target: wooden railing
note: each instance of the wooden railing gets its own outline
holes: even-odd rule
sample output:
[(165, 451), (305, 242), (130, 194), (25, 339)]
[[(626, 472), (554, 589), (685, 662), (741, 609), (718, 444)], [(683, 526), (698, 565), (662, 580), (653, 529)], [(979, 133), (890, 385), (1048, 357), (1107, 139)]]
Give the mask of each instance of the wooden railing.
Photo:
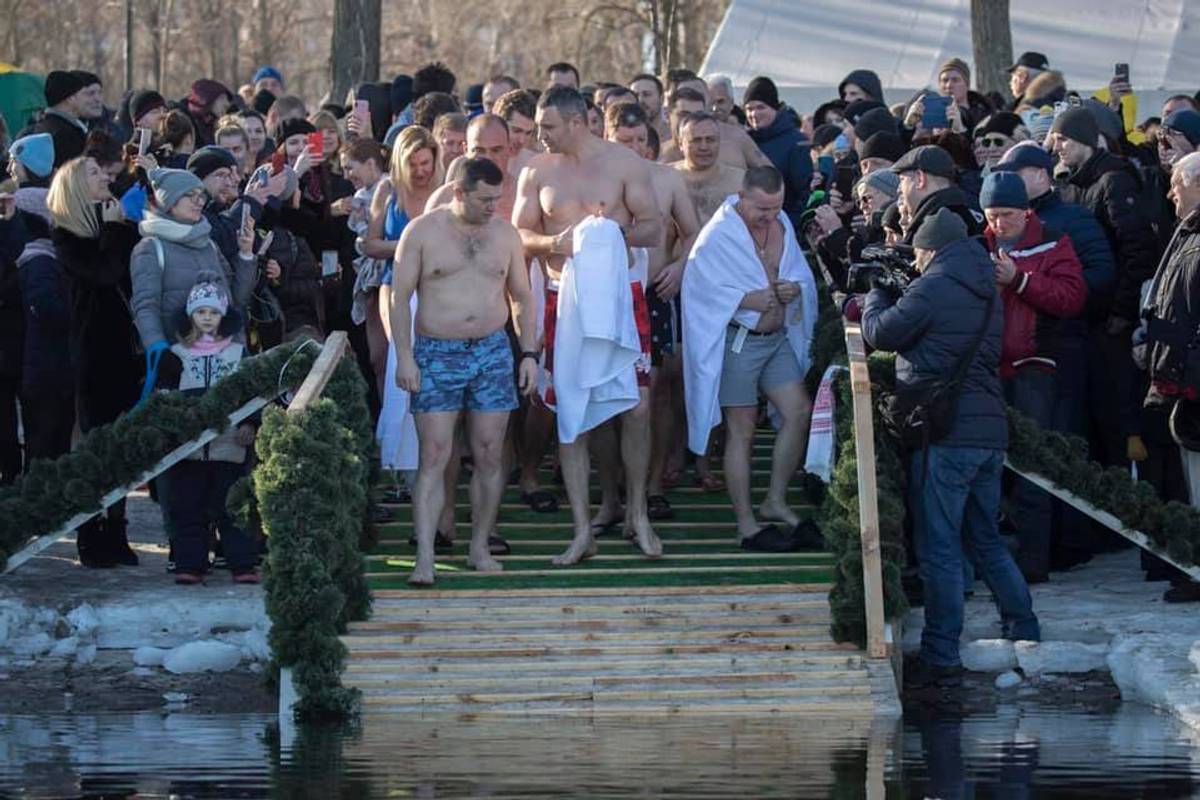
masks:
[(856, 449), (858, 492), (868, 656), (872, 658), (886, 658), (891, 656), (891, 648), (887, 639), (887, 628), (884, 611), (880, 535), (876, 473), (876, 463), (871, 386), (864, 344), (860, 326), (848, 323), (844, 326), (848, 358), (853, 411), (853, 427)]

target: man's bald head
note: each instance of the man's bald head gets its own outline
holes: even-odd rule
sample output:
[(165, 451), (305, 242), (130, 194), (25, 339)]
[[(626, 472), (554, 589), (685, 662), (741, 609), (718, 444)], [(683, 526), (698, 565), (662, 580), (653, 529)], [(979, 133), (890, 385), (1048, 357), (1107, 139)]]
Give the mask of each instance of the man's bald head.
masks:
[(509, 127), (503, 117), (488, 112), (474, 117), (468, 125), (466, 137), (466, 157), (473, 159), (487, 159), (506, 172), (510, 156), (510, 146)]

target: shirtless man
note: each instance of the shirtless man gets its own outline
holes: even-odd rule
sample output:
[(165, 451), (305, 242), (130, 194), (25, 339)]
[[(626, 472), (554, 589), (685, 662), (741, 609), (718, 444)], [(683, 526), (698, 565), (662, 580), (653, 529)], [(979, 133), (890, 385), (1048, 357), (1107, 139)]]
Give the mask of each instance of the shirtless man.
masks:
[[(474, 464), (471, 488), (473, 529), (467, 562), (477, 570), (491, 572), (502, 568), (489, 552), (488, 537), (494, 526), (505, 480), (501, 464), (501, 452), (510, 411), (518, 406), (513, 377), (513, 355), (505, 329), (510, 309), (520, 341), (519, 389), (527, 395), (535, 389), (537, 373), (533, 311), (520, 236), (506, 220), (495, 217), (505, 175), (493, 162), (469, 158), (450, 207), (437, 209), (409, 222), (397, 246), (393, 279), (391, 317), (397, 357), (396, 385), (412, 394), (411, 403), (420, 446), (420, 458), (413, 500), (418, 559), (408, 582), (424, 586), (434, 582), (434, 534), (447, 497), (443, 481), (460, 413), (467, 410), (470, 443)], [(410, 341), (409, 301), (414, 290), (419, 294), (415, 341)]]
[(535, 123), (536, 103), (532, 95), (525, 90), (515, 90), (504, 95), (496, 102), (494, 113), (503, 118), (508, 126), (510, 153), (511, 157), (508, 166), (509, 173), (515, 178), (519, 177), (521, 171), (537, 153), (536, 137), (537, 127)]
[[(653, 151), (647, 147), (648, 125), (643, 110), (637, 105), (616, 105), (606, 111), (606, 138), (629, 148), (651, 161), (651, 178), (658, 206), (663, 215), (664, 239), (662, 245), (649, 248), (647, 303), (650, 315), (652, 376), (650, 393), (652, 445), (647, 490), (648, 513), (652, 520), (671, 519), (674, 513), (663, 491), (662, 481), (668, 454), (677, 440), (674, 409), (674, 390), (679, 389), (678, 406), (683, 404), (680, 362), (674, 348), (677, 330), (673, 301), (679, 292), (684, 264), (700, 226), (684, 180), (679, 171), (653, 161)], [(598, 518), (602, 523), (620, 512), (615, 459), (612, 468), (601, 467), (603, 498)], [(603, 452), (597, 440), (598, 457)], [(611, 492), (605, 484), (611, 479)]]
[(629, 89), (636, 97), (638, 103), (646, 114), (647, 118), (655, 128), (663, 142), (669, 140), (670, 132), (663, 108), (664, 98), (664, 87), (661, 80), (655, 75), (644, 73), (636, 76), (629, 82)]
[(516, 177), (507, 172), (511, 157), (509, 129), (503, 118), (495, 114), (483, 113), (470, 120), (466, 130), (465, 155), (454, 160), (449, 166), (445, 183), (430, 196), (426, 207), (427, 211), (452, 204), (455, 196), (456, 183), (461, 179), (465, 162), (470, 159), (484, 159), (492, 162), (504, 172), (501, 197), (495, 213), (498, 218), (511, 219), (516, 193)]
[[(709, 104), (706, 85), (701, 79), (683, 81), (671, 94), (669, 102), (672, 135), (677, 138), (664, 145), (661, 160), (666, 163), (673, 163), (682, 157), (678, 144), (678, 126), (684, 115), (707, 111)], [(721, 122), (714, 117), (720, 132), (720, 145), (719, 160), (724, 164), (742, 170), (755, 166), (763, 166), (772, 164), (741, 126)]]
[(680, 122), (679, 135), (683, 158), (671, 165), (682, 174), (702, 226), (710, 219), (727, 197), (740, 191), (745, 171), (722, 163), (719, 158), (722, 130), (714, 116), (704, 111), (685, 116)]
[[(539, 99), (536, 120), (546, 153), (536, 156), (520, 176), (514, 218), (528, 255), (539, 258), (552, 281), (560, 280), (566, 257), (571, 254), (574, 227), (589, 215), (602, 214), (620, 225), (630, 247), (658, 246), (663, 232), (647, 163), (629, 150), (594, 137), (587, 126), (586, 105), (579, 93), (567, 87), (549, 88)], [(639, 403), (622, 415), (621, 448), (625, 469), (628, 502), (625, 523), (640, 549), (649, 557), (661, 556), (662, 548), (647, 516), (645, 488), (649, 453), (649, 374), (638, 372)], [(556, 564), (572, 564), (597, 552), (589, 511), (588, 482), (590, 463), (586, 432), (571, 443), (560, 443), (560, 460), (573, 518), (574, 538), (567, 550), (554, 560)], [(556, 307), (557, 294), (547, 294), (547, 322)], [(548, 332), (546, 344), (548, 364), (552, 358), (553, 338)]]

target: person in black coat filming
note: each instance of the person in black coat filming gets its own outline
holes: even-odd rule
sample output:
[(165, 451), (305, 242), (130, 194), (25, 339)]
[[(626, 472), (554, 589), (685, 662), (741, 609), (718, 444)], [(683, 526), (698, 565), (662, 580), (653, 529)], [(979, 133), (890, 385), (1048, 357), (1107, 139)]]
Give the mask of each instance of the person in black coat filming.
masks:
[[(1040, 640), (1040, 630), (1028, 586), (997, 530), (1001, 482), (1007, 438), (1007, 422), (999, 375), (1003, 314), (991, 259), (979, 242), (967, 238), (967, 226), (953, 210), (944, 207), (926, 218), (912, 238), (919, 275), (900, 293), (875, 278), (862, 317), (863, 339), (876, 349), (896, 352), (896, 401), (911, 408), (919, 403), (937, 412), (926, 427), (943, 429), (926, 433), (923, 444), (912, 453), (909, 464), (909, 496), (925, 600), (925, 621), (919, 659), (908, 675), (910, 687), (950, 688), (960, 685), (963, 668), (959, 653), (964, 601), (963, 568), (964, 550), (968, 551), (999, 606), (1005, 637), (1017, 640)], [(945, 403), (933, 399), (938, 395), (951, 398)]]

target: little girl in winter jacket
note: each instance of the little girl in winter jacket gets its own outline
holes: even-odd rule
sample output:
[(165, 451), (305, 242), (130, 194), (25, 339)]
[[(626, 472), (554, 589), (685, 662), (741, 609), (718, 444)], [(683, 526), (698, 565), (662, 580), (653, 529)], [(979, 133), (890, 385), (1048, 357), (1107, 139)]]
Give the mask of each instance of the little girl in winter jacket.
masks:
[[(257, 548), (248, 535), (236, 525), (226, 508), (227, 492), (243, 473), (246, 449), (254, 441), (254, 426), (246, 423), (228, 430), (159, 477), (159, 494), (166, 529), (171, 532), (177, 584), (200, 584), (208, 567), (209, 526), (215, 524), (220, 534), (224, 552), (236, 583), (257, 583), (261, 580), (256, 570)], [(243, 323), (216, 274), (203, 273), (188, 295), (185, 319), (181, 320), (179, 340), (165, 353), (159, 366), (157, 388), (201, 395), (218, 381), (238, 370), (245, 347), (231, 338)]]

